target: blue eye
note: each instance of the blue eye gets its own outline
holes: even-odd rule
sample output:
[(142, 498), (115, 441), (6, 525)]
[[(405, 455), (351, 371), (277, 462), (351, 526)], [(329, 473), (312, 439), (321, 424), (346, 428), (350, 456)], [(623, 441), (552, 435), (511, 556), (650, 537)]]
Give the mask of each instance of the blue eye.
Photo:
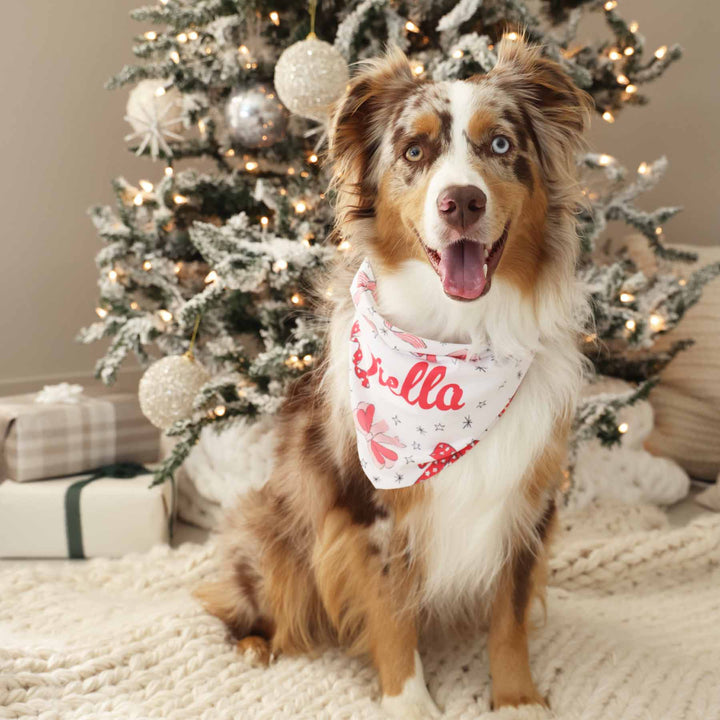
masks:
[(417, 143), (408, 147), (404, 153), (404, 157), (408, 160), (412, 162), (416, 162), (423, 158), (423, 153), (422, 148)]
[(502, 155), (506, 154), (510, 149), (510, 142), (508, 138), (504, 136), (500, 135), (492, 139), (491, 148), (495, 154)]

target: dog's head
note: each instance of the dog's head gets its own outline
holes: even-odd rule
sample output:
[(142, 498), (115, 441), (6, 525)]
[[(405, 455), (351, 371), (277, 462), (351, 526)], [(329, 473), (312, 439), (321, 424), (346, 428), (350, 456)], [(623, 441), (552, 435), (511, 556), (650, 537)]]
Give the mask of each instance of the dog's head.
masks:
[(409, 259), (424, 259), (436, 270), (445, 293), (453, 299), (471, 301), (486, 295), (494, 277), (502, 277), (522, 288), (532, 285), (551, 248), (545, 240), (548, 214), (571, 210), (575, 200), (573, 176), (574, 161), (588, 113), (588, 101), (558, 64), (541, 57), (539, 49), (527, 46), (523, 41), (504, 40), (500, 45), (498, 65), (488, 74), (461, 81), (434, 83), (417, 79), (401, 51), (391, 51), (382, 59), (370, 61), (352, 81), (336, 111), (332, 125), (330, 151), (338, 197), (338, 221), (374, 260), (390, 268)]

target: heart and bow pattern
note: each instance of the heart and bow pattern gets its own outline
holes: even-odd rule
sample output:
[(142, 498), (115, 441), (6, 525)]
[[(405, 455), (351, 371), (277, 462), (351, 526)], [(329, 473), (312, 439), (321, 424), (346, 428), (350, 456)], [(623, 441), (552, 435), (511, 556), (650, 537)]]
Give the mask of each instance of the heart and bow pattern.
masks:
[(377, 306), (377, 281), (369, 261), (365, 259), (351, 284), (351, 294), (356, 310), (349, 337), (350, 369), (350, 392), (359, 456), (364, 472), (377, 489), (393, 489), (406, 487), (435, 476), (473, 448), (503, 414), (515, 395), (533, 359), (533, 351), (499, 357), (488, 347), (480, 351), (467, 345), (430, 340), (396, 327), (382, 316)]

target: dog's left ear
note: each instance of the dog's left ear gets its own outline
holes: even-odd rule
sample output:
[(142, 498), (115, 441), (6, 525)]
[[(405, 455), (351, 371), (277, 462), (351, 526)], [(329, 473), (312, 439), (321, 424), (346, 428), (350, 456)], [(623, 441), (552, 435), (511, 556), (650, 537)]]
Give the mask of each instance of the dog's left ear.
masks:
[(344, 95), (336, 105), (329, 133), (329, 157), (333, 166), (335, 183), (339, 185), (351, 183), (369, 192), (368, 182), (372, 174), (374, 156), (380, 148), (382, 137), (388, 125), (392, 120), (396, 109), (412, 92), (419, 82), (413, 74), (406, 56), (397, 48), (390, 48), (383, 57), (367, 61), (360, 66), (360, 70), (352, 79)]
[(505, 37), (499, 45), (497, 64), (488, 77), (494, 77), (499, 87), (515, 96), (522, 111), (526, 114), (535, 135), (536, 149), (544, 168), (550, 172), (559, 158), (573, 161), (575, 152), (584, 146), (583, 133), (588, 124), (593, 101), (589, 95), (577, 87), (561, 65), (541, 56), (541, 47), (528, 45), (520, 38), (513, 40)]

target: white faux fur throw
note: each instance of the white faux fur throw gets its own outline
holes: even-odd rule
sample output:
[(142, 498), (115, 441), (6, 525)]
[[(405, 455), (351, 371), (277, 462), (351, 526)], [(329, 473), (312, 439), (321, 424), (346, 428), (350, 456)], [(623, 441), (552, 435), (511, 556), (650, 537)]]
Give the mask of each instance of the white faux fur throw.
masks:
[[(177, 718), (217, 720), (353, 719), (380, 718), (376, 675), (366, 663), (331, 650), (315, 659), (282, 657), (268, 669), (251, 668), (236, 652), (220, 622), (203, 613), (189, 592), (215, 569), (212, 540), (203, 546), (187, 544), (174, 551), (162, 546), (149, 553), (120, 559), (49, 563), (0, 562), (0, 718), (91, 719)], [(449, 719), (525, 720), (554, 717), (564, 720), (707, 720), (720, 717), (720, 514), (699, 518), (685, 528), (670, 529), (659, 510), (627, 507), (610, 510), (593, 508), (563, 519), (569, 530), (560, 537), (552, 560), (547, 619), (531, 638), (531, 663), (541, 692), (548, 695), (554, 713), (528, 708), (490, 713), (488, 667), (484, 635), (422, 648), (429, 689)]]

